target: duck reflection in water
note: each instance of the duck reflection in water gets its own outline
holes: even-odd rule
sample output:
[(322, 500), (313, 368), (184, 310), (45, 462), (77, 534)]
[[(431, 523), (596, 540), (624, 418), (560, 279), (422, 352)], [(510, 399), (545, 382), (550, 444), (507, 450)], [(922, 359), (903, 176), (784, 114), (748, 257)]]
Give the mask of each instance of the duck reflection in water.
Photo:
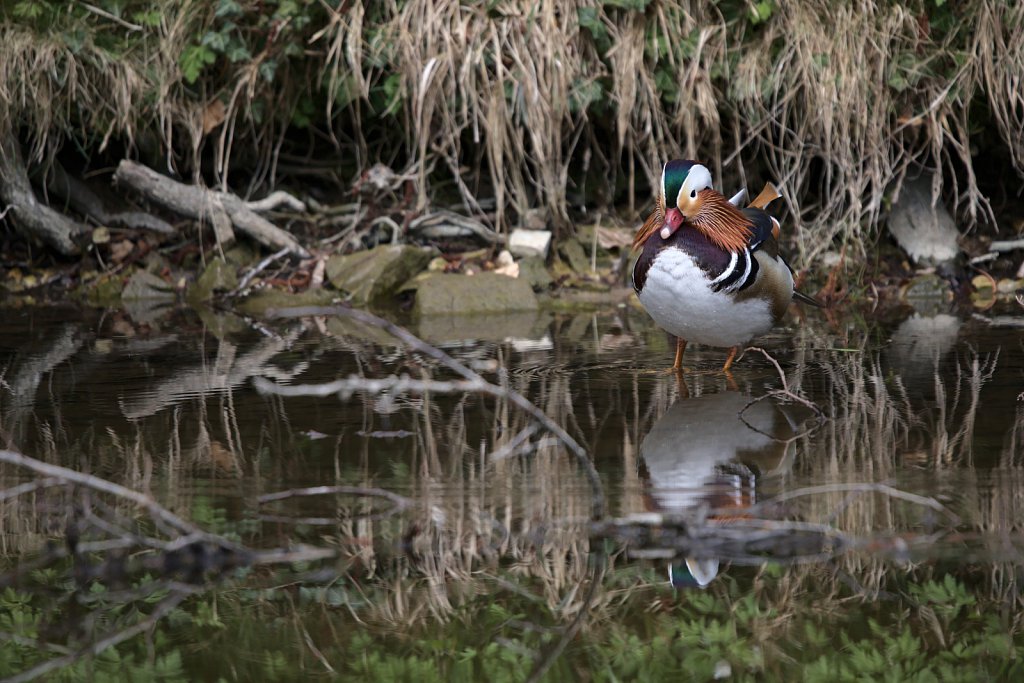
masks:
[[(641, 458), (646, 475), (645, 506), (649, 511), (692, 517), (695, 521), (716, 524), (727, 524), (730, 519), (742, 518), (757, 499), (757, 490), (769, 486), (774, 488), (791, 464), (791, 439), (798, 434), (799, 424), (790, 407), (766, 399), (748, 406), (752, 398), (737, 392), (730, 391), (680, 399), (656, 422), (640, 444)], [(669, 578), (674, 587), (705, 587), (718, 575), (720, 562), (718, 557), (687, 557), (670, 563)]]

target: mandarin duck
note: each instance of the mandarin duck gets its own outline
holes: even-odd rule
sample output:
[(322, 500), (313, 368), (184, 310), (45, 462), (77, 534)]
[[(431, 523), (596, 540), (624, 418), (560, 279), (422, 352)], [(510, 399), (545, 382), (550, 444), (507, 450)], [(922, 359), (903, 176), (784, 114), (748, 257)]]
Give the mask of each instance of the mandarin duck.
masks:
[(656, 324), (678, 338), (673, 370), (680, 371), (687, 341), (731, 349), (722, 370), (727, 374), (740, 346), (771, 329), (781, 319), (793, 298), (820, 307), (813, 299), (794, 290), (792, 270), (778, 251), (779, 221), (763, 209), (780, 195), (770, 183), (745, 209), (736, 207), (745, 193), (741, 192), (730, 200), (713, 189), (709, 169), (693, 160), (672, 160), (664, 165), (654, 210), (635, 237), (633, 247), (642, 251), (633, 266), (633, 285), (639, 299)]

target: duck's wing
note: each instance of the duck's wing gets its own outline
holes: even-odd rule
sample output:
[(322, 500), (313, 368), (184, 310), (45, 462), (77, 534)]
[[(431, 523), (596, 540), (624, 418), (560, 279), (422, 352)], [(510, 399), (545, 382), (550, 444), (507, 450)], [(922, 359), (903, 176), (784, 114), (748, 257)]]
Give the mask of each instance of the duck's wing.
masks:
[[(771, 257), (781, 263), (789, 272), (792, 278), (793, 270), (779, 251), (778, 242), (780, 231), (780, 222), (761, 208), (756, 208), (755, 204), (766, 204), (779, 196), (774, 187), (770, 183), (752, 203), (750, 207), (743, 209), (743, 213), (750, 220), (752, 228), (748, 247), (752, 253), (759, 251)], [(791, 297), (798, 302), (817, 307), (824, 307), (820, 303), (808, 295), (794, 289)], [(748, 286), (752, 284), (754, 278), (750, 278)]]

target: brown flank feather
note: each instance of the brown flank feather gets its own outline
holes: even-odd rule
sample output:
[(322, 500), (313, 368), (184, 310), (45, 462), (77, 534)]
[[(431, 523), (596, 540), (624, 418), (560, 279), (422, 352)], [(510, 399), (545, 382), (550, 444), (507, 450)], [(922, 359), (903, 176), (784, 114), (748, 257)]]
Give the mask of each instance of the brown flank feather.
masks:
[(737, 252), (747, 246), (752, 231), (750, 222), (739, 209), (732, 205), (724, 196), (709, 188), (701, 191), (702, 203), (700, 213), (689, 221), (692, 226), (705, 234), (710, 241), (728, 252)]
[(655, 211), (648, 217), (643, 225), (634, 238), (632, 245), (633, 249), (637, 249), (641, 247), (654, 232), (660, 229), (664, 222), (665, 213), (663, 200), (660, 194), (657, 198)]

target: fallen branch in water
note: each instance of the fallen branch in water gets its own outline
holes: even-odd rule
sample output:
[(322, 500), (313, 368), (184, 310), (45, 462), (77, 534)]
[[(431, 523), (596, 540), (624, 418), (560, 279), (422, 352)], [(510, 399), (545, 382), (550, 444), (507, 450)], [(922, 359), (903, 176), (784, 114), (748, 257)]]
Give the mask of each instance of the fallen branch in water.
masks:
[(320, 316), (342, 316), (385, 331), (412, 349), (433, 359), (462, 377), (464, 381), (413, 380), (407, 376), (371, 379), (354, 376), (344, 380), (318, 385), (281, 386), (262, 379), (255, 380), (257, 389), (262, 392), (290, 396), (326, 396), (337, 394), (345, 398), (356, 392), (379, 393), (386, 391), (395, 392), (426, 393), (432, 391), (462, 391), (486, 394), (509, 401), (529, 415), (560, 441), (574, 457), (588, 478), (592, 492), (592, 515), (595, 520), (606, 516), (606, 503), (600, 478), (586, 450), (575, 441), (564, 429), (524, 396), (510, 389), (490, 383), (477, 373), (445, 352), (425, 342), (403, 328), (384, 319), (364, 311), (341, 306), (299, 307), (267, 310), (266, 317), (279, 319)]

